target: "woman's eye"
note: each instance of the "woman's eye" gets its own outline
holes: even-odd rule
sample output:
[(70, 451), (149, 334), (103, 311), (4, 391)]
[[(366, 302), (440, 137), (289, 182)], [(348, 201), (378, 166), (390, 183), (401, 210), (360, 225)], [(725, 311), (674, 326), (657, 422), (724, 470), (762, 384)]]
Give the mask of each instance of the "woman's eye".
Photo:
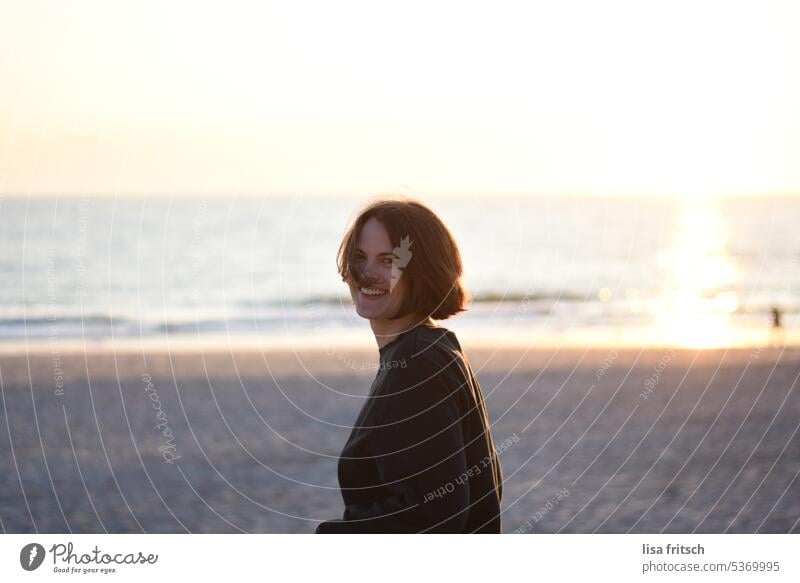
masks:
[[(353, 261), (358, 264), (362, 264), (366, 262), (366, 257), (362, 255), (354, 255)], [(391, 257), (387, 257), (382, 259), (381, 260), (382, 264), (387, 265), (392, 265), (395, 259)]]

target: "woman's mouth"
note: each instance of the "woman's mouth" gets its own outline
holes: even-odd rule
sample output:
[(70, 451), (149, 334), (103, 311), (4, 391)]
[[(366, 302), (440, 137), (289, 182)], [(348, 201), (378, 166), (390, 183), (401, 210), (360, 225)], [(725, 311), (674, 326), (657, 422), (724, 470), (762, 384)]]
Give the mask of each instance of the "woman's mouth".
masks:
[(361, 287), (359, 290), (362, 297), (372, 299), (377, 298), (383, 296), (388, 292), (384, 289), (372, 287), (368, 288)]

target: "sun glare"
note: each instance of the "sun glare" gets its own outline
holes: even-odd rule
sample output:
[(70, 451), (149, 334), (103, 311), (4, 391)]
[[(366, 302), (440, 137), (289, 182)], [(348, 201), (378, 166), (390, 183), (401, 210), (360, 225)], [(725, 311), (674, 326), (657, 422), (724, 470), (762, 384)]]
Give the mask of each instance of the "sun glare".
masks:
[(726, 230), (718, 208), (719, 200), (713, 197), (687, 197), (681, 199), (679, 226), (676, 230), (674, 247), (670, 255), (672, 263), (672, 280), (665, 283), (664, 290), (656, 305), (657, 312), (656, 321), (666, 340), (673, 345), (694, 348), (709, 348), (729, 346), (735, 339), (735, 331), (731, 325), (731, 314), (738, 308), (738, 297), (733, 289), (737, 276), (736, 268), (726, 251)]

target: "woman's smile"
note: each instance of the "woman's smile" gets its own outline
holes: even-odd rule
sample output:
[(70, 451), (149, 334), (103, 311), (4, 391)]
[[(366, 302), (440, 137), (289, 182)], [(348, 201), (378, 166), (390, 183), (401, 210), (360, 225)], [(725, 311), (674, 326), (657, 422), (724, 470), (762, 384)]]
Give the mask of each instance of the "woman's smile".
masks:
[(360, 297), (366, 299), (370, 300), (374, 300), (380, 298), (388, 293), (385, 289), (374, 287), (368, 288), (360, 288)]

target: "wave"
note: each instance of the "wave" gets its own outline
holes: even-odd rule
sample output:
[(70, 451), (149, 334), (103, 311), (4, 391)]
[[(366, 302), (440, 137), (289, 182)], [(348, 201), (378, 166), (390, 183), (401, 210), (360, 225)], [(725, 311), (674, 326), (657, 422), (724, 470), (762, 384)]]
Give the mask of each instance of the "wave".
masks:
[[(477, 293), (471, 296), (471, 303), (482, 304), (510, 302), (516, 303), (542, 301), (589, 302), (598, 301), (593, 292), (588, 293), (575, 291), (522, 293), (517, 291), (512, 292), (485, 292)], [(344, 295), (318, 295), (298, 298), (288, 298), (283, 300), (241, 301), (234, 304), (240, 307), (275, 307), (321, 305), (349, 306), (351, 302), (350, 296)]]
[[(309, 299), (285, 303), (265, 302), (259, 307), (249, 304), (228, 310), (211, 309), (194, 313), (164, 313), (156, 309), (139, 317), (129, 314), (124, 316), (96, 311), (82, 317), (73, 313), (26, 317), (15, 315), (0, 318), (0, 339), (7, 340), (29, 338), (63, 338), (67, 339), (183, 335), (235, 334), (278, 334), (287, 332), (347, 329), (356, 328), (363, 323), (352, 311), (349, 298), (323, 296), (315, 301)], [(634, 313), (623, 301), (615, 305), (582, 299), (583, 308), (558, 307), (561, 302), (580, 301), (575, 299), (564, 300), (563, 296), (507, 294), (484, 294), (473, 300), (474, 306), (460, 318), (472, 326), (512, 326), (524, 321), (533, 324), (543, 324), (598, 325), (615, 321), (622, 324), (639, 322), (653, 317), (652, 313)], [(771, 305), (740, 305), (733, 316), (767, 322)], [(800, 314), (800, 306), (791, 306), (781, 311), (786, 315)]]

